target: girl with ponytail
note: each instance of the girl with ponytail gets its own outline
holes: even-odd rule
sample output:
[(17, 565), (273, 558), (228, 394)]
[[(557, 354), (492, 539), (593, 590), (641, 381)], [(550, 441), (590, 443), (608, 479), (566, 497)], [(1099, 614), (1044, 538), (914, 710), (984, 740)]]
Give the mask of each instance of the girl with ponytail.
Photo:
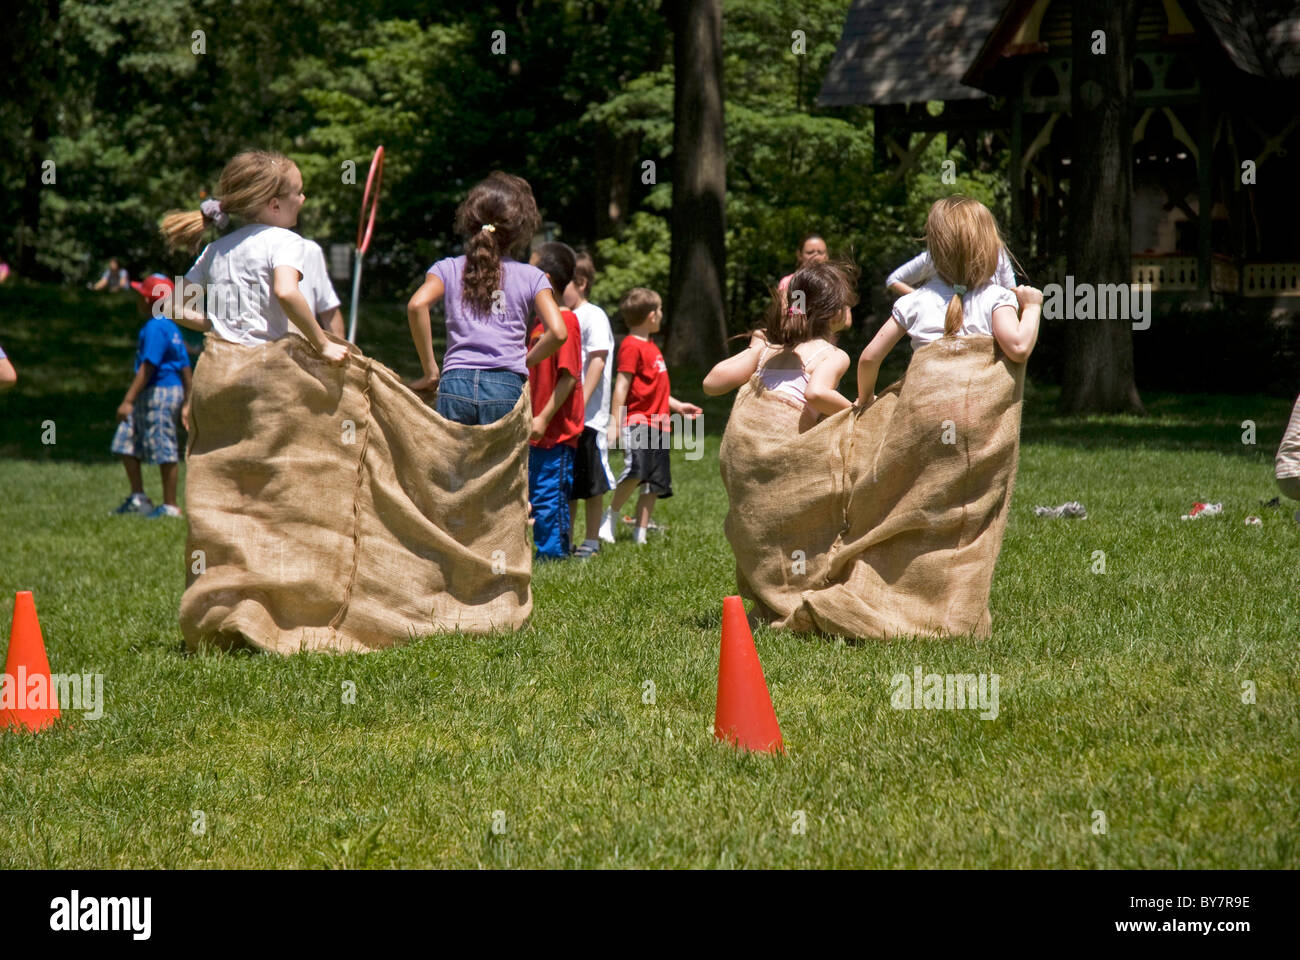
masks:
[(1025, 362), (1037, 341), (1042, 298), (1040, 290), (1023, 285), (1011, 290), (992, 281), (1004, 246), (996, 222), (987, 207), (971, 198), (955, 194), (933, 203), (926, 221), (927, 252), (934, 266), (934, 275), (927, 283), (896, 300), (891, 315), (864, 350), (858, 364), (859, 405), (871, 403), (881, 362), (904, 335), (909, 334), (914, 348), (938, 339), (982, 335), (995, 337), (1005, 356), (1014, 362)]
[[(439, 260), (428, 269), (424, 282), (408, 302), (407, 313), (413, 339), (424, 374), (410, 386), (417, 391), (437, 390), (436, 410), (443, 416), (462, 424), (489, 424), (511, 412), (528, 380), (528, 368), (553, 355), (566, 340), (567, 330), (545, 273), (512, 255), (524, 252), (541, 222), (530, 184), (519, 177), (496, 171), (474, 187), (456, 212), (455, 228), (464, 240), (464, 255)], [(447, 344), (441, 371), (433, 352), (430, 307), (441, 300), (445, 302)], [(530, 351), (527, 347), (528, 324), (533, 315), (540, 316), (545, 332)]]
[[(185, 276), (185, 292), (177, 290), (173, 319), (194, 330), (210, 330), (221, 339), (252, 346), (282, 338), (293, 324), (327, 362), (342, 363), (348, 348), (327, 338), (299, 286), (304, 274), (305, 250), (303, 240), (291, 230), (305, 201), (301, 172), (293, 161), (278, 152), (257, 150), (240, 153), (223, 168), (216, 197), (205, 200), (197, 211), (171, 211), (161, 221), (161, 231), (170, 248), (195, 251), (209, 227), (224, 231), (235, 218), (244, 224), (207, 245)], [(195, 287), (202, 292), (202, 311), (192, 305)]]

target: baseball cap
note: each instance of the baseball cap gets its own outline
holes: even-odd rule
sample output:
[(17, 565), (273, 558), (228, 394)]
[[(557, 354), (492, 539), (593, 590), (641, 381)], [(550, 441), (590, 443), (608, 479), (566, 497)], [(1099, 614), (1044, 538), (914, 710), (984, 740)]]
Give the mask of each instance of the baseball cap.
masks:
[(134, 281), (130, 283), (131, 288), (143, 297), (150, 305), (171, 296), (174, 290), (174, 285), (172, 280), (160, 274), (154, 273), (140, 281)]

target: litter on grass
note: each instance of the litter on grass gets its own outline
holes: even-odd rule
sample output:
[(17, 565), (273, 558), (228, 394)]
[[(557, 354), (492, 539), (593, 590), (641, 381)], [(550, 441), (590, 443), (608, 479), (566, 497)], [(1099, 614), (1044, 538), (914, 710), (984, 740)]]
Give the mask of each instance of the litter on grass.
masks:
[(1070, 501), (1055, 507), (1041, 506), (1035, 506), (1034, 511), (1037, 516), (1057, 518), (1062, 517), (1073, 517), (1082, 519), (1087, 517), (1086, 508), (1080, 503), (1076, 501)]
[(1185, 520), (1202, 518), (1212, 516), (1217, 516), (1223, 512), (1223, 503), (1209, 503), (1195, 502), (1187, 514), (1182, 515), (1181, 519)]

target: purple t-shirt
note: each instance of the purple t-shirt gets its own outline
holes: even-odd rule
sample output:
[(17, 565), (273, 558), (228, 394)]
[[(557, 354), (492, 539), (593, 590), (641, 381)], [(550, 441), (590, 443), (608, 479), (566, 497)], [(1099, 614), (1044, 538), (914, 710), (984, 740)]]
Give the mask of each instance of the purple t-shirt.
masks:
[(464, 255), (441, 260), (432, 265), (427, 272), (437, 276), (444, 283), (447, 341), (442, 370), (465, 369), (509, 370), (527, 377), (526, 355), (528, 323), (533, 313), (533, 301), (539, 291), (552, 289), (545, 274), (534, 266), (502, 257), (501, 308), (497, 313), (479, 314), (461, 300), (466, 259)]

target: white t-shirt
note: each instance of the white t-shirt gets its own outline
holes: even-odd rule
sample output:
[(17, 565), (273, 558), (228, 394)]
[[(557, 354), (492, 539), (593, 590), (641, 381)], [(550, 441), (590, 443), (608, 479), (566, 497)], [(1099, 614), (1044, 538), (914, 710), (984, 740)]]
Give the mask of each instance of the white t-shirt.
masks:
[(291, 323), (273, 292), (273, 276), (275, 267), (288, 266), (305, 275), (305, 246), (301, 237), (287, 229), (261, 224), (251, 224), (233, 231), (206, 246), (185, 276), (186, 281), (204, 285), (204, 312), (212, 324), (213, 332), (223, 339), (248, 346), (280, 339), (288, 333)]
[[(936, 273), (930, 253), (926, 250), (916, 257), (899, 267), (887, 277), (886, 288), (897, 282), (901, 282), (917, 289), (936, 276)], [(1015, 288), (1015, 278), (1005, 248), (1000, 248), (998, 254), (997, 268), (991, 278), (992, 282), (1008, 289)]]
[(304, 247), (304, 259), (303, 278), (301, 289), (309, 305), (317, 316), (340, 306), (341, 302), (329, 277), (324, 254), (321, 247), (315, 242), (304, 238), (302, 242)]
[[(911, 293), (901, 297), (895, 302), (891, 316), (908, 331), (914, 348), (944, 337), (947, 306), (954, 295), (954, 289), (936, 277)], [(991, 322), (994, 309), (1004, 305), (1018, 308), (1017, 298), (1009, 289), (989, 282), (962, 296), (963, 322), (957, 336), (993, 335)]]
[[(610, 322), (604, 310), (589, 301), (579, 306), (574, 312), (578, 317), (582, 340), (582, 367), (585, 379), (590, 353), (594, 351), (607, 351), (602, 377), (585, 407), (585, 425), (600, 431), (606, 430), (609, 421), (612, 372), (614, 365), (614, 339)], [(582, 390), (582, 384), (576, 384), (575, 389)]]

